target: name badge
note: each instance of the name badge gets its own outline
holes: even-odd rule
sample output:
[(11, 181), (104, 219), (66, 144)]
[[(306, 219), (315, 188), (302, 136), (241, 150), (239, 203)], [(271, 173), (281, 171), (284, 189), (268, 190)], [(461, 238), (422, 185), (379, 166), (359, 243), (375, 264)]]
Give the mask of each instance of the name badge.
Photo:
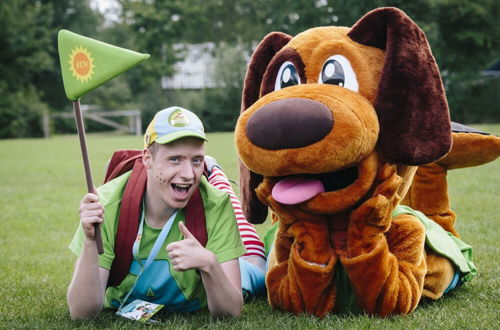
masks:
[(126, 318), (142, 322), (159, 322), (150, 318), (161, 309), (164, 305), (149, 302), (137, 299), (118, 310), (116, 314)]

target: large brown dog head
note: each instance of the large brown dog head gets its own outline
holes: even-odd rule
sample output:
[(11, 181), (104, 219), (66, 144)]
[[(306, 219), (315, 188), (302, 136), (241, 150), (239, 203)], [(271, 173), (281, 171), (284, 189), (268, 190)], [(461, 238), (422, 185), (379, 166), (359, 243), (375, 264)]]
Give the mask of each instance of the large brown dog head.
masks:
[[(256, 198), (255, 189), (265, 177), (276, 183), (286, 177), (288, 185), (294, 185), (293, 177), (300, 174), (299, 185), (309, 180), (306, 186), (313, 190), (311, 197), (301, 203), (303, 208), (314, 213), (333, 213), (354, 205), (368, 192), (375, 178), (377, 163), (382, 159), (401, 165), (418, 165), (433, 162), (448, 152), (451, 145), (450, 119), (441, 78), (424, 33), (409, 17), (396, 8), (380, 8), (365, 15), (351, 29), (340, 27), (321, 27), (308, 30), (294, 37), (281, 33), (271, 33), (264, 38), (254, 53), (246, 74), (242, 104), (242, 112), (237, 124), (235, 134), (236, 146), (242, 161), (240, 177), (245, 215), (254, 223), (264, 222), (268, 209)], [(315, 193), (312, 182), (321, 182), (324, 187)]]

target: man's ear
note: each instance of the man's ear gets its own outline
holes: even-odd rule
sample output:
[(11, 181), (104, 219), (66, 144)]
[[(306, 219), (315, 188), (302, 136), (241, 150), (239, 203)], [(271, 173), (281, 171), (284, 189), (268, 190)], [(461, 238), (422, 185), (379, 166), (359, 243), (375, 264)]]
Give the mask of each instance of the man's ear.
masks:
[(153, 156), (151, 152), (148, 148), (144, 148), (142, 151), (142, 162), (146, 169), (150, 169), (152, 166), (153, 160)]

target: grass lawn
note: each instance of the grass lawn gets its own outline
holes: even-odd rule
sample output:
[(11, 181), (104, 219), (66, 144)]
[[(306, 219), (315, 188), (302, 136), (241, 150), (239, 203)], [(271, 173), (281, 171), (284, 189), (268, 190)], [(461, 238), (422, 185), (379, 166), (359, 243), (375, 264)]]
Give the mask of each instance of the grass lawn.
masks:
[[(86, 188), (77, 136), (59, 136), (48, 139), (0, 140), (0, 249), (1, 253), (0, 268), (0, 329), (42, 329), (105, 328), (116, 329), (144, 327), (155, 328), (120, 318), (108, 310), (93, 321), (71, 322), (66, 303), (66, 290), (71, 278), (75, 258), (67, 247), (79, 222), (77, 208)], [(396, 329), (421, 328), (444, 329), (468, 328), (477, 329), (500, 329), (500, 242), (500, 160), (483, 166), (452, 171), (448, 174), (453, 209), (458, 213), (457, 227), (464, 240), (475, 248), (475, 262), (480, 273), (472, 282), (436, 302), (422, 304), (410, 316), (382, 318), (363, 315), (331, 315), (323, 319), (307, 316), (295, 316), (271, 309), (263, 298), (246, 304), (241, 318), (228, 320), (213, 320), (205, 310), (191, 315), (176, 314), (163, 315), (161, 327), (180, 329), (196, 328), (299, 329), (305, 328)], [(95, 185), (103, 180), (105, 164), (113, 150), (124, 148), (141, 148), (142, 137), (93, 135), (87, 137)], [(217, 159), (231, 179), (237, 182), (238, 173), (232, 133), (209, 133), (208, 153)], [(500, 125), (475, 125), (479, 129), (500, 135)], [(268, 224), (257, 226), (262, 235)]]

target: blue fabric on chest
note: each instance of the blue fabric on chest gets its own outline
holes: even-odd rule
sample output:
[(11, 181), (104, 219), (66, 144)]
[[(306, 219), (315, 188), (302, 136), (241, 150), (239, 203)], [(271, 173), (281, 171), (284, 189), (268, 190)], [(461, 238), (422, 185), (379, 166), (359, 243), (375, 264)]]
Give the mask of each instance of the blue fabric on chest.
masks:
[[(159, 304), (165, 305), (164, 309), (170, 311), (177, 311), (188, 312), (200, 309), (200, 302), (196, 300), (189, 302), (170, 273), (170, 268), (168, 260), (154, 260), (151, 265), (140, 277), (134, 290), (130, 296), (129, 300), (139, 299)], [(137, 276), (141, 268), (138, 262), (134, 259), (129, 272)]]

